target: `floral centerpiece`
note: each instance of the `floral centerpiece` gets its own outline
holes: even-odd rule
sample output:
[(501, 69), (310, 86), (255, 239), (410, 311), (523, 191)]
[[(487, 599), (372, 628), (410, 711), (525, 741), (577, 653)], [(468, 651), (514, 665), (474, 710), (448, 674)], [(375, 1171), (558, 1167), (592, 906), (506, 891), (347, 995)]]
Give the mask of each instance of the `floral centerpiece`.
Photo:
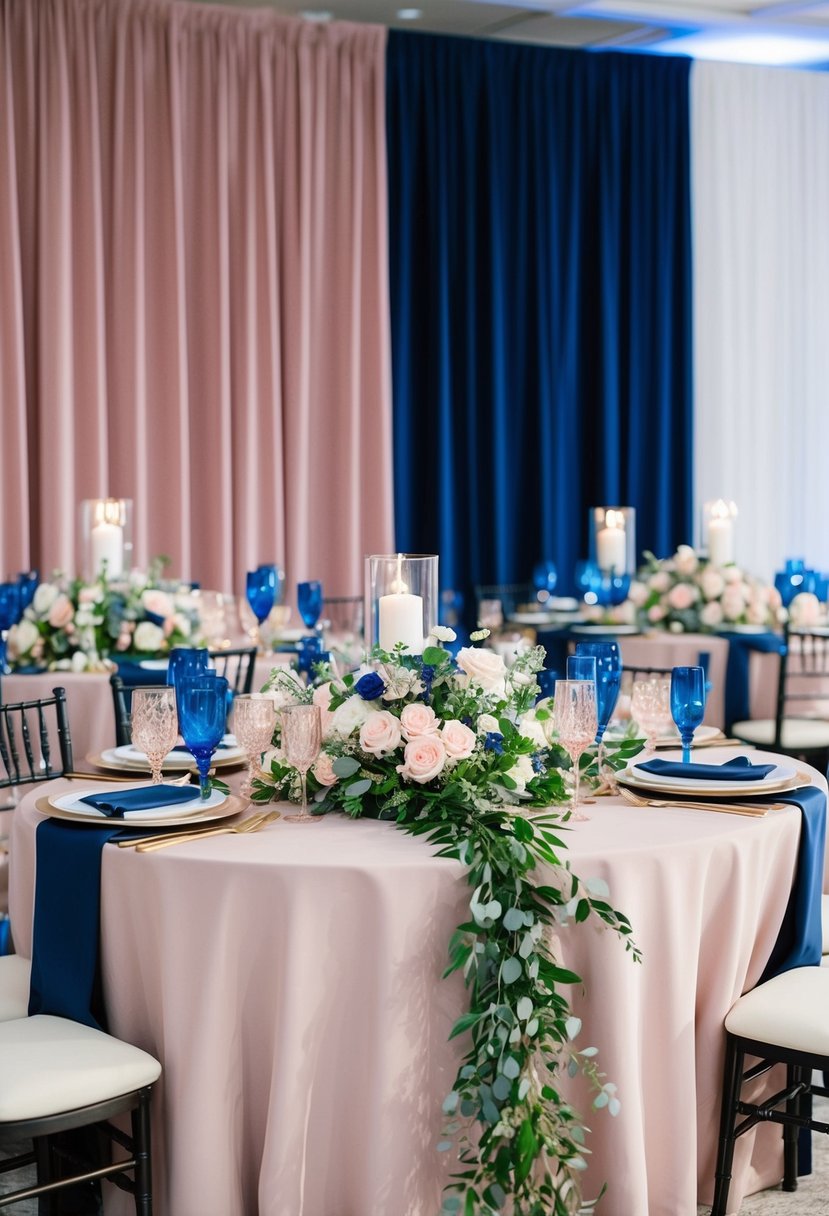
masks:
[(165, 653), (174, 646), (194, 644), (199, 624), (196, 602), (188, 589), (168, 589), (160, 582), (164, 559), (155, 559), (147, 572), (132, 571), (125, 580), (109, 581), (104, 574), (91, 582), (61, 578), (40, 584), (22, 618), (8, 633), (8, 655), (13, 667), (44, 666), (51, 670), (93, 670), (107, 668), (113, 655), (146, 657)]
[(586, 614), (592, 619), (618, 624), (638, 623), (644, 630), (659, 629), (679, 633), (712, 632), (738, 625), (777, 626), (782, 602), (778, 590), (752, 577), (733, 564), (719, 567), (700, 557), (691, 546), (681, 545), (671, 558), (659, 559), (649, 552), (645, 553), (645, 563), (631, 584), (628, 599), (616, 608), (586, 609)]
[[(581, 981), (556, 957), (554, 931), (592, 917), (613, 928), (636, 955), (627, 920), (606, 902), (607, 888), (601, 881), (583, 883), (562, 858), (563, 844), (552, 829), (568, 816), (562, 752), (555, 745), (549, 701), (536, 701), (544, 651), (539, 646), (519, 654), (509, 669), (499, 654), (476, 647), (461, 648), (454, 661), (439, 643), (455, 639), (452, 630), (437, 628), (421, 657), (380, 650), (358, 671), (342, 676), (331, 666), (319, 665), (315, 683), (307, 688), (293, 672), (275, 670), (265, 688), (282, 706), (314, 700), (323, 719), (323, 746), (308, 778), (320, 814), (339, 809), (348, 815), (387, 818), (412, 835), (425, 835), (445, 855), (465, 864), (470, 887), (469, 916), (451, 938), (446, 975), (461, 969), (470, 993), (470, 1008), (453, 1026), (451, 1036), (469, 1034), (468, 1045), (453, 1088), (444, 1101), (445, 1131), (438, 1150), (459, 1150), (460, 1167), (447, 1188), (442, 1212), (491, 1216), (508, 1211), (528, 1216), (574, 1213), (581, 1209), (580, 1175), (585, 1166), (585, 1130), (581, 1118), (560, 1092), (562, 1076), (582, 1071), (595, 1085), (594, 1107), (619, 1111), (615, 1089), (597, 1069), (592, 1048), (575, 1048), (580, 1021), (572, 1015), (561, 987)], [(284, 761), (278, 731), (252, 798), (258, 802), (299, 797), (299, 774)], [(532, 819), (525, 812), (531, 807), (549, 809)]]

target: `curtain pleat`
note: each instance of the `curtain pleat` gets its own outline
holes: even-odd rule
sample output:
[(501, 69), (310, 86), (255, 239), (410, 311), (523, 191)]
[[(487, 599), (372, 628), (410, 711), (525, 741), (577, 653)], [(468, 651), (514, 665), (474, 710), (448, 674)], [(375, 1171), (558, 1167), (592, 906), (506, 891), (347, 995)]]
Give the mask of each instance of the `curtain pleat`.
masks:
[(574, 52), (500, 43), (391, 32), (386, 54), (397, 547), (441, 553), (443, 586), (469, 590), (477, 583), (524, 581), (539, 557), (555, 559), (563, 588), (571, 584), (575, 561), (587, 555), (587, 508), (618, 503), (637, 507), (639, 547), (665, 552), (691, 536), (692, 457), (688, 61), (660, 57)]
[(227, 590), (240, 589), (244, 570), (269, 559), (285, 564), (291, 581), (319, 576), (330, 594), (354, 594), (362, 588), (362, 556), (392, 544), (390, 361), (388, 311), (384, 80), (385, 30), (374, 26), (314, 25), (260, 9), (235, 10), (156, 0), (0, 0), (0, 347), (4, 421), (4, 451), (2, 563), (8, 571), (32, 565), (76, 571), (77, 509), (81, 499), (109, 494), (135, 500), (137, 564), (163, 552), (175, 573)]

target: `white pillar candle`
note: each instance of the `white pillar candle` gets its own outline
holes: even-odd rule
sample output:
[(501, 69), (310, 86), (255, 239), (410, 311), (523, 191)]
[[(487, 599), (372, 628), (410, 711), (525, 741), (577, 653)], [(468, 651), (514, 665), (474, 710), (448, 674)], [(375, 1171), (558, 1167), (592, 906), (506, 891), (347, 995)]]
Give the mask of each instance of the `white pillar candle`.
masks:
[(407, 652), (414, 654), (421, 654), (424, 646), (423, 605), (422, 597), (416, 595), (400, 593), (393, 593), (379, 598), (379, 645), (383, 650), (392, 651), (397, 643), (402, 643)]
[(708, 529), (708, 556), (711, 564), (718, 567), (724, 566), (733, 562), (733, 529), (731, 519), (727, 518), (714, 517), (709, 520)]
[(110, 579), (120, 577), (123, 572), (123, 530), (119, 525), (102, 521), (92, 528), (90, 536), (91, 541), (92, 571), (93, 578), (101, 573), (102, 564), (106, 561), (107, 575)]
[(596, 548), (597, 564), (601, 570), (622, 573), (626, 571), (626, 538), (624, 529), (613, 526), (606, 526), (598, 531), (596, 535)]

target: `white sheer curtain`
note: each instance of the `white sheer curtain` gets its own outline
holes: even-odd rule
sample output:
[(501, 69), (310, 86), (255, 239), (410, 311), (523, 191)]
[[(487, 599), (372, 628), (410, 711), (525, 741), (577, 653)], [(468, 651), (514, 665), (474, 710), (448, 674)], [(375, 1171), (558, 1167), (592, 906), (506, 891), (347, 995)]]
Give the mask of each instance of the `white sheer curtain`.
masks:
[(820, 73), (702, 63), (695, 65), (691, 79), (695, 312), (695, 487), (698, 506), (710, 498), (732, 498), (739, 506), (736, 561), (754, 574), (769, 577), (786, 556), (804, 556), (813, 567), (829, 569), (829, 190), (829, 76)]

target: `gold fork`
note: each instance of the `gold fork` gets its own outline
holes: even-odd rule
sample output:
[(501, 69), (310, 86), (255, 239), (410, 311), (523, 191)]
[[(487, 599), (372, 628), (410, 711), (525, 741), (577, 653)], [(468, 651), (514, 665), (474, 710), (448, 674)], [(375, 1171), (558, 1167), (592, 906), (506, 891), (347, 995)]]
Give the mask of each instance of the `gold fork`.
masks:
[(643, 807), (665, 808), (669, 807), (678, 808), (686, 807), (692, 809), (710, 810), (743, 815), (753, 817), (762, 817), (770, 810), (781, 809), (788, 804), (778, 803), (758, 804), (719, 803), (699, 801), (660, 800), (642, 797), (620, 784), (619, 790), (623, 798), (634, 806)]
[(144, 838), (138, 843), (131, 841), (118, 844), (135, 844), (136, 852), (149, 852), (191, 840), (226, 834), (252, 834), (280, 817), (280, 811), (259, 812), (235, 825), (222, 825), (152, 838)]

